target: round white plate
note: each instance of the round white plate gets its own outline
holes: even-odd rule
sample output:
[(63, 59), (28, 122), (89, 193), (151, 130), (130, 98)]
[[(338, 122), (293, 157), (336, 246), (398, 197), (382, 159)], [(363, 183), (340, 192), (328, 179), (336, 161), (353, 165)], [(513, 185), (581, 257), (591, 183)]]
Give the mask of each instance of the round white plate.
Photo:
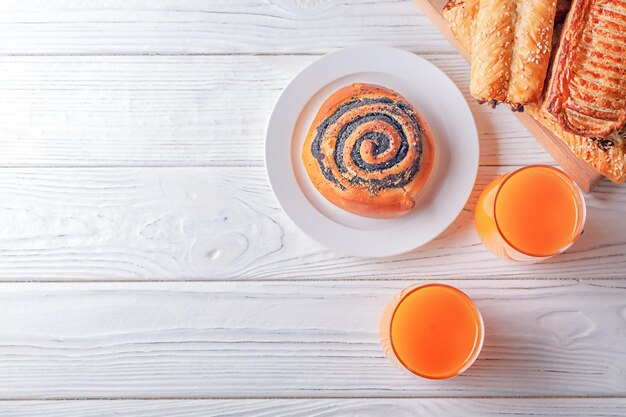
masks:
[[(479, 149), (476, 127), (470, 110), (462, 94), (451, 80), (433, 64), (409, 52), (389, 47), (369, 46), (344, 49), (322, 57), (299, 73), (287, 86), (275, 104), (266, 133), (265, 158), (267, 172), (272, 189), (281, 207), (297, 226), (314, 239), (328, 247), (344, 254), (371, 257), (390, 256), (412, 250), (432, 240), (450, 225), (462, 209), (473, 187), (478, 167)], [(308, 130), (322, 102), (338, 89), (355, 82), (378, 84), (395, 90), (413, 104), (424, 117), (432, 130), (435, 141), (437, 159), (431, 179), (410, 214), (394, 219), (372, 219), (356, 215), (335, 206), (329, 202), (317, 191), (308, 177), (301, 159), (301, 151)]]

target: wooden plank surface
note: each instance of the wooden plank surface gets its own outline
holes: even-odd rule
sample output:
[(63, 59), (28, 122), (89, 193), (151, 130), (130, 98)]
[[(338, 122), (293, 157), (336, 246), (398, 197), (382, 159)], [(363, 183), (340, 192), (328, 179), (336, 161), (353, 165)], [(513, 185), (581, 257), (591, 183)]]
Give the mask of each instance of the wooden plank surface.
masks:
[[(477, 195), (492, 178), (519, 165), (553, 162), (508, 110), (478, 107), (468, 95), (469, 67), (411, 0), (216, 0), (146, 1), (6, 0), (0, 12), (0, 253), (0, 381), (0, 416), (262, 416), (290, 416), (529, 415), (625, 416), (626, 385), (626, 234), (624, 228), (626, 189), (604, 182), (587, 198), (590, 220), (581, 241), (565, 255), (535, 266), (507, 265), (488, 254), (479, 242), (471, 222)], [(462, 214), (444, 234), (418, 252), (382, 260), (345, 257), (322, 248), (298, 231), (277, 205), (265, 178), (262, 155), (265, 126), (274, 102), (290, 78), (322, 54), (338, 48), (367, 43), (392, 45), (423, 54), (451, 77), (469, 100), (481, 139), (480, 171), (475, 189)], [(447, 278), (476, 298), (488, 325), (485, 349), (474, 368), (455, 380), (435, 382), (417, 379), (390, 365), (379, 347), (376, 331), (380, 310), (394, 292), (418, 279)]]
[(0, 284), (0, 327), (3, 333), (0, 349), (0, 398), (46, 399), (53, 398), (299, 397), (361, 397), (576, 396), (621, 396), (625, 392), (626, 280), (597, 281), (561, 280), (486, 281), (465, 279), (452, 282), (475, 299), (487, 325), (484, 349), (473, 368), (453, 380), (435, 381), (420, 379), (391, 365), (379, 345), (377, 327), (381, 310), (395, 292), (416, 281), (377, 282), (373, 281), (327, 282), (203, 283), (114, 283)]
[[(0, 117), (0, 166), (262, 166), (265, 130), (272, 107), (287, 82), (300, 70), (315, 60), (317, 56), (224, 56), (50, 57), (0, 57)], [(553, 162), (527, 131), (506, 109), (493, 110), (476, 104), (469, 94), (469, 65), (457, 54), (433, 54), (425, 56), (450, 76), (466, 95), (476, 120), (481, 142), (480, 163), (484, 165), (519, 165)]]
[(13, 417), (30, 417), (34, 415), (44, 415), (48, 417), (99, 417), (105, 415), (136, 417), (204, 417), (214, 415), (225, 417), (265, 417), (270, 416), (297, 417), (355, 416), (364, 417), (410, 417), (420, 415), (426, 415), (430, 417), (447, 417), (451, 416), (482, 417), (507, 415), (524, 416), (555, 416), (611, 417), (626, 416), (626, 400), (613, 398), (522, 399), (518, 398), (505, 399), (364, 399), (352, 400), (338, 399), (316, 400), (271, 400), (267, 399), (235, 400), (172, 400), (150, 401), (146, 400), (50, 401), (5, 401), (0, 408), (0, 416)]
[(482, 167), (479, 172), (475, 189), (460, 216), (441, 236), (421, 249), (401, 256), (379, 259), (348, 257), (323, 248), (298, 230), (279, 207), (270, 190), (262, 167), (218, 168), (7, 168), (0, 170), (0, 228), (2, 235), (0, 242), (0, 280), (72, 280), (297, 279), (325, 278), (340, 279), (359, 277), (386, 279), (422, 277), (475, 277), (479, 278), (520, 277), (604, 278), (623, 277), (626, 266), (626, 234), (619, 232), (626, 214), (626, 188), (604, 182), (588, 200), (588, 222), (581, 240), (565, 254), (536, 265), (511, 265), (492, 256), (480, 243), (473, 224), (473, 209), (480, 191), (492, 180), (512, 167)]
[[(589, 193), (603, 178), (595, 169), (575, 155), (564, 142), (551, 131), (540, 124), (530, 114), (526, 113), (515, 113), (516, 118), (533, 134), (536, 139), (563, 169), (578, 185), (585, 193)], [(447, 24), (443, 18), (442, 13), (447, 0), (415, 0), (417, 4), (425, 14), (441, 32), (461, 53), (465, 58), (469, 60), (470, 54), (456, 39), (453, 33), (448, 29)]]
[(421, 52), (452, 52), (453, 48), (410, 1), (310, 0), (214, 0), (208, 1), (194, 0), (148, 2), (137, 0), (107, 0), (92, 2), (69, 0), (39, 0), (33, 1), (5, 0), (0, 15), (0, 54), (137, 54), (235, 54), (274, 53), (323, 53), (357, 43), (390, 45)]

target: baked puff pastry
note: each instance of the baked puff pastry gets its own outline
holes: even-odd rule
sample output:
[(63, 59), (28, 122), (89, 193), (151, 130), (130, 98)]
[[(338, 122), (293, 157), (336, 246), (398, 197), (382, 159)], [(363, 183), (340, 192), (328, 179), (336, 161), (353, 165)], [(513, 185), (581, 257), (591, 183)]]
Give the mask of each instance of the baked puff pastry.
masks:
[(600, 173), (616, 184), (620, 184), (626, 182), (626, 129), (605, 138), (591, 138), (573, 134), (563, 129), (545, 109), (537, 105), (527, 106), (527, 112), (545, 127), (552, 131), (555, 135), (565, 142), (575, 155), (589, 164)]
[[(524, 108), (536, 120), (567, 144), (575, 155), (589, 164), (613, 182), (618, 184), (626, 181), (626, 127), (620, 132), (605, 138), (598, 138), (594, 139), (573, 134), (563, 129), (545, 109), (540, 104), (529, 104)], [(478, 0), (450, 0), (444, 9), (443, 15), (453, 33), (464, 48), (471, 50), (472, 29)]]
[(565, 131), (581, 136), (603, 138), (617, 134), (622, 130), (626, 121), (626, 0), (574, 0), (564, 26), (560, 44), (557, 50), (544, 104), (545, 109)]
[(526, 104), (537, 103), (540, 99), (550, 59), (551, 45), (557, 0), (480, 0), (472, 30), (470, 93), (481, 102), (487, 102), (493, 105), (502, 102), (508, 103), (513, 110), (521, 111)]
[(472, 37), (475, 25), (474, 25), (478, 11), (480, 0), (449, 0), (444, 7), (442, 14), (444, 19), (456, 38), (461, 44), (461, 46), (471, 54), (472, 44)]

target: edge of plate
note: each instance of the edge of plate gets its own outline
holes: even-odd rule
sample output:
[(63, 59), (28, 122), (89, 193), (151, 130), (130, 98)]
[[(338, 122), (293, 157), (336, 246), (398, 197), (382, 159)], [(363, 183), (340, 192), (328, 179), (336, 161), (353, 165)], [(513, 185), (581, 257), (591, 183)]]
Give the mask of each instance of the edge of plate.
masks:
[[(464, 96), (454, 81), (444, 71), (428, 60), (414, 53), (398, 48), (380, 45), (361, 45), (337, 50), (324, 55), (303, 68), (294, 75), (285, 86), (274, 103), (265, 131), (264, 150), (264, 157), (265, 173), (274, 197), (280, 208), (297, 228), (310, 238), (325, 248), (350, 256), (370, 258), (385, 258), (405, 254), (413, 251), (436, 239), (442, 233), (458, 218), (469, 198), (474, 187), (478, 173), (480, 152), (480, 144), (478, 132), (474, 116)], [(472, 185), (463, 197), (463, 204), (459, 208), (451, 222), (441, 231), (423, 243), (405, 250), (395, 251), (366, 255), (350, 251), (349, 248), (340, 248), (332, 247), (321, 241), (309, 233), (294, 221), (288, 210), (286, 210), (277, 195), (274, 183), (270, 174), (270, 168), (268, 164), (269, 142), (269, 133), (276, 116), (275, 109), (284, 97), (287, 90), (302, 74), (308, 71), (322, 60), (326, 60), (328, 57), (349, 52), (353, 52), (360, 49), (370, 53), (374, 50), (385, 50), (389, 52), (410, 55), (412, 59), (418, 59), (433, 67), (450, 81), (456, 88), (456, 92), (465, 103), (472, 122), (472, 135), (477, 144), (475, 155), (472, 155), (475, 162), (472, 178)]]

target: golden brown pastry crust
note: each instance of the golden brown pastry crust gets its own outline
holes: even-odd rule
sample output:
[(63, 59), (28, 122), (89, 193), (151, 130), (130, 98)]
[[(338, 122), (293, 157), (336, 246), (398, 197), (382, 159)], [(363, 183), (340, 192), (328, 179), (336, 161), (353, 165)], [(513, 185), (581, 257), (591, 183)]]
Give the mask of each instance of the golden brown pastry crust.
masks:
[(471, 70), (470, 93), (481, 102), (499, 103), (506, 102), (515, 110), (522, 110), (524, 105), (530, 103), (537, 103), (541, 95), (550, 59), (551, 43), (557, 4), (555, 0), (480, 0), (474, 23), (470, 24), (471, 35)]
[(464, 48), (471, 54), (472, 33), (473, 33), (480, 0), (449, 0), (444, 7), (442, 14), (444, 19), (454, 35)]
[(603, 138), (620, 131), (626, 121), (626, 3), (622, 0), (574, 0), (564, 26), (560, 44), (555, 55), (555, 62), (544, 102), (545, 110), (552, 115), (563, 129), (576, 135)]
[[(626, 128), (621, 132), (603, 140), (597, 140), (573, 134), (563, 129), (540, 105), (533, 105), (525, 106), (526, 111), (544, 126), (567, 144), (575, 155), (588, 163), (603, 175), (615, 183), (622, 183), (626, 181)], [(471, 3), (468, 7), (463, 0), (449, 0), (444, 10), (444, 16), (452, 31), (464, 48), (471, 48), (471, 31), (472, 21), (475, 17), (472, 13)], [(470, 2), (476, 2), (478, 0), (466, 0)]]
[(424, 187), (433, 169), (435, 153), (432, 135), (426, 123), (413, 106), (397, 93), (384, 87), (370, 84), (352, 84), (333, 93), (321, 106), (312, 124), (302, 149), (302, 159), (310, 179), (321, 194), (332, 203), (346, 210), (366, 217), (387, 218), (395, 217), (408, 213), (414, 206), (416, 197)]
[(517, 0), (517, 20), (515, 26), (515, 39), (510, 70), (511, 74), (507, 92), (506, 102), (514, 106), (521, 106), (531, 103), (537, 103), (540, 99), (547, 73), (552, 45), (552, 38), (557, 4), (556, 0)]
[(526, 111), (534, 118), (566, 143), (576, 156), (588, 163), (596, 170), (616, 184), (620, 184), (626, 181), (626, 131), (613, 135), (609, 138), (601, 139), (594, 139), (573, 134), (565, 130), (540, 106), (536, 105), (526, 106)]
[(509, 82), (514, 40), (514, 20), (515, 0), (480, 0), (472, 37), (470, 85), (470, 93), (481, 102), (490, 102), (494, 104), (506, 101)]

